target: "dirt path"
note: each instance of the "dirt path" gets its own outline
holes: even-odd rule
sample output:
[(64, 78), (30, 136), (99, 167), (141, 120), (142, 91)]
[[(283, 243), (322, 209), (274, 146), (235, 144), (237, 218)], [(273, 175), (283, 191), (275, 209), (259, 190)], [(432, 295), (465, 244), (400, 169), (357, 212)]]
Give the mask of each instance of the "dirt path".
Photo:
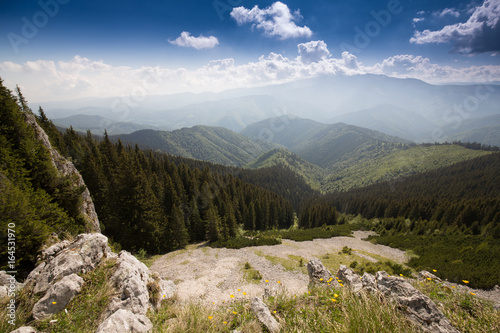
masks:
[[(286, 269), (279, 262), (279, 257), (289, 263), (291, 256), (304, 258), (304, 265), (311, 259), (320, 258), (327, 254), (336, 254), (345, 246), (352, 248), (356, 254), (372, 261), (377, 261), (371, 256), (383, 257), (401, 263), (406, 262), (406, 257), (403, 251), (385, 246), (373, 244), (362, 239), (368, 236), (370, 232), (356, 231), (352, 237), (339, 237), (302, 242), (283, 240), (283, 244), (275, 246), (264, 246), (244, 248), (239, 250), (229, 249), (215, 249), (202, 245), (191, 246), (186, 250), (182, 250), (167, 254), (154, 262), (150, 269), (159, 273), (162, 277), (173, 280), (177, 286), (177, 293), (180, 300), (219, 304), (234, 299), (257, 296), (261, 296), (266, 286), (272, 289), (285, 288), (289, 294), (299, 294), (307, 292), (308, 278), (304, 268), (295, 270)], [(247, 262), (263, 276), (261, 280), (244, 279), (244, 266)]]

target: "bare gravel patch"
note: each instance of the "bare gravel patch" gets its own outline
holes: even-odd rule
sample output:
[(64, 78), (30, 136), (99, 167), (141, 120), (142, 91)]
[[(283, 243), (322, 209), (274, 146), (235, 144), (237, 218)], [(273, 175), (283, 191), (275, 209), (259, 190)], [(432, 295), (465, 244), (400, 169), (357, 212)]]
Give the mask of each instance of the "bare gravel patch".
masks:
[[(405, 252), (382, 245), (373, 244), (364, 240), (371, 232), (355, 231), (352, 237), (336, 237), (328, 239), (316, 239), (312, 241), (298, 242), (283, 239), (283, 244), (274, 246), (262, 246), (239, 249), (214, 249), (202, 244), (192, 246), (187, 249), (165, 255), (153, 263), (149, 270), (159, 273), (162, 277), (173, 280), (177, 285), (177, 292), (179, 300), (219, 304), (239, 299), (263, 295), (265, 287), (272, 289), (283, 289), (290, 294), (301, 294), (307, 292), (308, 276), (299, 270), (295, 271), (287, 270), (281, 265), (267, 260), (264, 256), (271, 256), (286, 259), (290, 256), (298, 256), (306, 259), (305, 265), (309, 260), (320, 258), (328, 253), (338, 253), (345, 245), (356, 251), (362, 251), (364, 256), (372, 258), (368, 254), (375, 254), (399, 263), (404, 263), (406, 259)], [(244, 265), (247, 262), (260, 273), (263, 279), (257, 283), (252, 283), (244, 279)]]

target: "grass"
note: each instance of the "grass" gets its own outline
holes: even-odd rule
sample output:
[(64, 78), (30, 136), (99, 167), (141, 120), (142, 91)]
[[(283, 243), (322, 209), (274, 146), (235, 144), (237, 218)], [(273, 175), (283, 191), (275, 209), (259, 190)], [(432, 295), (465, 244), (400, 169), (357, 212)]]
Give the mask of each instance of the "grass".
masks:
[[(283, 287), (276, 296), (264, 299), (273, 317), (279, 322), (282, 332), (353, 332), (420, 332), (419, 328), (405, 318), (396, 304), (380, 295), (374, 295), (366, 293), (356, 294), (346, 288), (331, 289), (323, 287), (311, 287), (307, 293), (300, 295), (289, 294)], [(152, 311), (148, 314), (154, 325), (154, 332), (230, 332), (237, 330), (244, 332), (267, 332), (263, 325), (258, 322), (250, 309), (250, 300), (241, 300), (231, 301), (219, 306), (196, 303), (182, 303), (175, 299), (167, 301), (166, 305), (156, 312)], [(491, 304), (468, 294), (464, 295), (457, 292), (453, 292), (436, 283), (420, 282), (413, 282), (414, 286), (435, 301), (450, 321), (452, 325), (462, 332), (498, 332), (500, 328), (500, 312), (494, 310)]]
[[(38, 301), (39, 297), (33, 295), (31, 290), (28, 286), (23, 289), (18, 296), (17, 301), (18, 305), (16, 313), (16, 328), (27, 325), (35, 327), (38, 331), (42, 331), (47, 333), (64, 332), (95, 332), (102, 320), (101, 316), (103, 312), (108, 305), (114, 290), (110, 284), (109, 280), (115, 270), (116, 262), (111, 259), (104, 262), (94, 270), (81, 276), (85, 282), (80, 293), (70, 302), (66, 308), (67, 312), (62, 311), (45, 320), (39, 321), (34, 320), (31, 315), (31, 310), (34, 304)], [(9, 332), (14, 328), (7, 324), (2, 311), (0, 327), (0, 332)], [(4, 308), (4, 304), (0, 305)]]
[(242, 270), (243, 272), (243, 279), (250, 283), (253, 283), (258, 284), (261, 282), (262, 278), (260, 272), (251, 266), (250, 263), (246, 262), (243, 266)]

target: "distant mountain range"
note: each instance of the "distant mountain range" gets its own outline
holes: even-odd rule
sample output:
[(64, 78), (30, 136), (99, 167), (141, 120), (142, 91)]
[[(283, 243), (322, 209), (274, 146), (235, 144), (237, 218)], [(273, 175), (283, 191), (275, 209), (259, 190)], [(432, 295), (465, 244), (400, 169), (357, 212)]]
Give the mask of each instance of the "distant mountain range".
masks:
[[(250, 124), (266, 119), (289, 115), (312, 119), (327, 124), (340, 122), (376, 130), (417, 142), (431, 142), (448, 140), (464, 132), (488, 126), (500, 126), (499, 120), (483, 125), (492, 116), (500, 117), (500, 86), (495, 84), (483, 85), (432, 85), (416, 79), (399, 79), (378, 75), (367, 75), (345, 76), (327, 75), (283, 84), (252, 88), (236, 89), (215, 93), (192, 94), (188, 93), (147, 97), (140, 104), (128, 103), (126, 98), (106, 98), (47, 103), (41, 103), (50, 118), (62, 118), (77, 114), (88, 115), (97, 115), (116, 121), (133, 123), (171, 129), (201, 125), (225, 127), (234, 131), (240, 131)], [(475, 137), (479, 142), (486, 143), (480, 132)]]

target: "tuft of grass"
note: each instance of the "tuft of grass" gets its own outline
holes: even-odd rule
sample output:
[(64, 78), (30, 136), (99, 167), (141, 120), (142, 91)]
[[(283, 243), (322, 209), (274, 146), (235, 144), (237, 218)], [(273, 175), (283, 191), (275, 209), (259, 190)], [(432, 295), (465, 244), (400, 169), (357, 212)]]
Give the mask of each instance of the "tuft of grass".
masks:
[(247, 282), (259, 284), (261, 282), (262, 278), (262, 277), (259, 271), (253, 268), (250, 263), (246, 262), (243, 267), (243, 277)]

